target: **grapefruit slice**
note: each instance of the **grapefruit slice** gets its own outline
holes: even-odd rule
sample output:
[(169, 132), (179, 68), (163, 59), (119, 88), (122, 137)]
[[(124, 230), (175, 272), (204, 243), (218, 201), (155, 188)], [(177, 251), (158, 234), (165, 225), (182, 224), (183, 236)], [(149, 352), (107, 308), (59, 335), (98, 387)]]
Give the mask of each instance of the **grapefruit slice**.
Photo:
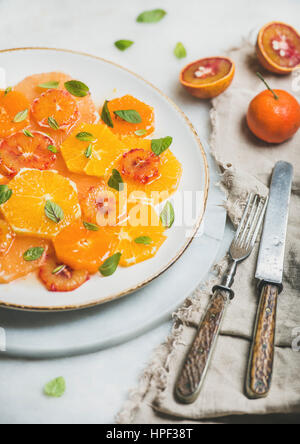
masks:
[[(107, 103), (108, 108), (112, 121), (113, 126), (111, 129), (114, 133), (122, 135), (135, 135), (136, 131), (144, 130), (139, 137), (145, 137), (153, 133), (155, 126), (155, 122), (154, 109), (150, 106), (142, 102), (134, 97), (130, 95), (126, 95), (122, 97), (112, 100)], [(132, 123), (127, 121), (115, 114), (115, 112), (122, 111), (127, 111), (132, 110), (137, 112), (141, 119), (141, 123)]]
[(16, 132), (21, 130), (29, 125), (29, 107), (30, 105), (26, 97), (21, 93), (17, 91), (13, 90), (8, 92), (1, 90), (0, 93), (0, 138), (8, 137)]
[(196, 97), (203, 99), (208, 99), (216, 97), (225, 91), (232, 83), (235, 73), (235, 64), (231, 59), (223, 57), (212, 57), (210, 58), (201, 59), (186, 66), (182, 71), (180, 75), (180, 81), (187, 91)]
[(42, 282), (49, 291), (54, 292), (69, 292), (75, 290), (81, 286), (89, 279), (89, 275), (87, 271), (81, 270), (73, 270), (69, 267), (61, 264), (59, 262), (54, 255), (48, 255), (45, 262), (41, 267), (39, 273), (39, 277)]
[(266, 25), (260, 30), (257, 41), (256, 49), (259, 60), (263, 67), (269, 71), (282, 75), (291, 73), (294, 70), (300, 65), (300, 34), (291, 26), (281, 22), (273, 22)]
[[(79, 205), (76, 186), (68, 179), (59, 175), (53, 171), (42, 171), (30, 169), (20, 170), (20, 173), (9, 183), (9, 187), (12, 191), (12, 196), (6, 203), (2, 205), (1, 209), (6, 219), (16, 233), (41, 237), (48, 239), (54, 237), (66, 226), (77, 220), (81, 215), (81, 210)], [(46, 205), (52, 202), (51, 209), (54, 205), (62, 210), (58, 217), (49, 217), (50, 210), (46, 216)]]
[(130, 210), (128, 219), (121, 229), (118, 237), (119, 239), (119, 244), (116, 250), (122, 254), (120, 262), (120, 265), (124, 267), (128, 267), (152, 258), (155, 256), (160, 248), (166, 240), (165, 231), (159, 217), (153, 207), (148, 205), (139, 204), (135, 206)]
[(9, 250), (13, 244), (13, 243), (15, 239), (15, 234), (8, 223), (4, 220), (0, 219), (0, 257), (3, 257)]
[(31, 168), (43, 170), (50, 169), (54, 166), (56, 159), (56, 155), (47, 148), (51, 147), (54, 143), (53, 140), (45, 134), (38, 132), (30, 132), (28, 136), (21, 132), (20, 132), (6, 139), (4, 139), (0, 145), (0, 170), (3, 175), (10, 177), (14, 176), (23, 168)]
[[(19, 237), (17, 236), (14, 241), (13, 245), (5, 255), (0, 257), (0, 283), (8, 283), (25, 276), (32, 272), (38, 270), (45, 260), (49, 244), (44, 240), (31, 237)], [(40, 247), (44, 248), (44, 253), (38, 260), (32, 261), (25, 261), (23, 256), (25, 252), (34, 247)]]

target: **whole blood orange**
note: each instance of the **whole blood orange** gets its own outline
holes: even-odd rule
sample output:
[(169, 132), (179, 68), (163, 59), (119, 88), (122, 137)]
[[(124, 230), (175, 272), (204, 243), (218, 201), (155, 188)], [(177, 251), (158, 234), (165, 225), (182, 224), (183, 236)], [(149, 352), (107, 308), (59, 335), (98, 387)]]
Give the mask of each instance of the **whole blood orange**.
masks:
[(190, 93), (194, 96), (203, 99), (208, 99), (213, 98), (221, 94), (229, 87), (233, 80), (235, 72), (235, 64), (231, 59), (223, 57), (212, 57), (198, 60), (186, 66), (182, 71), (180, 75), (180, 82), (186, 89)]
[(279, 22), (273, 22), (264, 26), (259, 33), (256, 47), (258, 58), (263, 67), (269, 71), (279, 74), (288, 74), (300, 66), (300, 35), (292, 26)]
[(265, 142), (279, 144), (291, 138), (296, 133), (300, 126), (300, 106), (297, 100), (290, 94), (283, 90), (270, 90), (264, 91), (255, 97), (250, 104), (248, 111), (247, 118), (248, 125), (250, 129), (257, 137)]

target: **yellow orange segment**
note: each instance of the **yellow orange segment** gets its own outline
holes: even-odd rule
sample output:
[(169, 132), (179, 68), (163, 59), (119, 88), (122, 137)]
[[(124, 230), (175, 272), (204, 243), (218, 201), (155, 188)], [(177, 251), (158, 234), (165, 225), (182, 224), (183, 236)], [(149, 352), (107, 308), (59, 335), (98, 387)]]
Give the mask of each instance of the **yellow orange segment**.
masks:
[[(0, 93), (0, 138), (8, 137), (16, 132), (21, 130), (29, 125), (29, 107), (30, 105), (26, 97), (21, 93), (17, 91), (13, 90), (8, 92), (1, 90)], [(26, 112), (22, 118), (17, 119), (18, 113)], [(14, 121), (18, 119), (18, 122)]]
[[(113, 166), (113, 168), (118, 170), (122, 175), (123, 179), (127, 186), (128, 197), (130, 201), (141, 200), (152, 202), (156, 205), (161, 202), (168, 199), (171, 195), (175, 193), (179, 186), (182, 175), (182, 167), (180, 163), (170, 150), (167, 150), (159, 156), (160, 161), (158, 168), (159, 175), (148, 183), (144, 184), (137, 180), (135, 180), (128, 176), (123, 174), (123, 158), (118, 158)], [(135, 149), (144, 150), (151, 154), (151, 140), (145, 139), (139, 139), (132, 137), (121, 138), (128, 151), (127, 152)]]
[[(111, 128), (114, 133), (122, 135), (134, 135), (136, 131), (141, 130), (147, 131), (141, 137), (145, 137), (153, 133), (155, 126), (155, 120), (154, 109), (150, 106), (142, 102), (134, 97), (130, 95), (126, 95), (122, 97), (112, 100), (108, 102), (108, 107), (113, 123), (114, 127)], [(113, 113), (116, 111), (123, 111), (125, 110), (133, 110), (138, 112), (141, 118), (141, 123), (131, 123), (126, 121), (122, 119), (118, 116)]]
[[(4, 256), (0, 256), (0, 283), (8, 283), (25, 276), (39, 269), (42, 264), (44, 263), (49, 244), (46, 240), (39, 239), (32, 237), (18, 237), (18, 235), (14, 241), (13, 246)], [(34, 247), (41, 247), (45, 249), (44, 253), (38, 260), (27, 262), (29, 261), (25, 261), (23, 256), (25, 252)]]
[[(60, 175), (53, 171), (43, 171), (27, 169), (20, 172), (9, 184), (9, 186), (13, 193), (11, 197), (1, 208), (5, 217), (15, 232), (30, 235), (47, 238), (53, 238), (66, 226), (78, 219), (81, 215), (76, 186), (68, 179)], [(48, 201), (55, 202), (63, 211), (64, 215), (62, 220), (58, 223), (51, 220), (45, 215), (45, 206)]]
[[(61, 147), (61, 152), (68, 168), (72, 172), (82, 174), (86, 174), (91, 176), (102, 177), (109, 171), (116, 158), (117, 158), (124, 153), (126, 149), (124, 144), (103, 124), (89, 125), (83, 124), (74, 130), (70, 137), (65, 141)], [(93, 140), (89, 142), (79, 140), (76, 136), (81, 132), (86, 132), (92, 134)], [(88, 159), (86, 155), (86, 151), (90, 144), (91, 146), (91, 155)]]
[(114, 253), (118, 241), (114, 230), (107, 228), (102, 228), (98, 231), (88, 231), (81, 222), (75, 222), (64, 229), (54, 240), (54, 245), (57, 256), (60, 261), (75, 270), (86, 270), (91, 273), (96, 273), (101, 265)]
[(8, 223), (4, 220), (0, 219), (0, 258), (4, 256), (9, 250), (13, 244), (13, 243), (15, 239), (15, 234)]
[(166, 239), (165, 230), (155, 210), (152, 206), (140, 204), (135, 206), (130, 210), (128, 219), (121, 228), (118, 238), (119, 238), (119, 243), (116, 250), (122, 254), (120, 264), (121, 266), (128, 267), (144, 261), (154, 257)]

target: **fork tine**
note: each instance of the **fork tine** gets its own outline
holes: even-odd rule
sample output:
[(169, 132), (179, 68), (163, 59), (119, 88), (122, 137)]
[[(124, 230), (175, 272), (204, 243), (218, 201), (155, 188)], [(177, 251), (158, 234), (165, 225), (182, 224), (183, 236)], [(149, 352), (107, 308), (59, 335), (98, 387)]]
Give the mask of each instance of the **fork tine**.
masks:
[(264, 204), (264, 203), (263, 199), (259, 196), (258, 197), (258, 203), (257, 205), (255, 214), (252, 221), (250, 225), (250, 228), (246, 239), (245, 242), (246, 247), (249, 247), (251, 243), (251, 240), (256, 229), (260, 214), (263, 208)]
[(248, 217), (243, 231), (239, 240), (239, 244), (242, 248), (244, 245), (245, 239), (248, 233), (252, 226), (255, 215), (257, 200), (258, 202), (259, 196), (255, 194), (254, 198), (249, 216)]
[(253, 234), (252, 239), (250, 243), (250, 246), (253, 247), (256, 241), (260, 231), (262, 225), (264, 220), (264, 218), (268, 204), (269, 200), (269, 196), (266, 197), (265, 202), (261, 212), (257, 223), (256, 228)]
[(248, 201), (246, 206), (241, 220), (235, 235), (234, 242), (238, 242), (237, 241), (244, 226), (245, 221), (248, 214), (249, 209), (253, 198), (253, 194), (252, 192), (249, 196)]

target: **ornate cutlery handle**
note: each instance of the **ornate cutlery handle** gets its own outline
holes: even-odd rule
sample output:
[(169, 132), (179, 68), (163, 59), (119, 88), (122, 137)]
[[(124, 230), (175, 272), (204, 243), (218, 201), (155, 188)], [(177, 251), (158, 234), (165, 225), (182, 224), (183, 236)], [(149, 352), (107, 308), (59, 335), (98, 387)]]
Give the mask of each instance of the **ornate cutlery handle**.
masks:
[(272, 285), (264, 285), (262, 290), (260, 304), (257, 319), (253, 343), (250, 357), (246, 387), (247, 396), (251, 399), (257, 399), (267, 397), (270, 390), (272, 377), (275, 345), (275, 330), (276, 324), (277, 302), (279, 291), (279, 287)]
[(217, 287), (215, 291), (210, 304), (190, 350), (188, 354), (181, 372), (176, 384), (175, 393), (178, 401), (185, 403), (191, 403), (195, 401), (199, 393), (207, 371), (220, 330), (223, 318), (230, 301), (232, 297), (232, 293), (226, 289), (222, 289)]

